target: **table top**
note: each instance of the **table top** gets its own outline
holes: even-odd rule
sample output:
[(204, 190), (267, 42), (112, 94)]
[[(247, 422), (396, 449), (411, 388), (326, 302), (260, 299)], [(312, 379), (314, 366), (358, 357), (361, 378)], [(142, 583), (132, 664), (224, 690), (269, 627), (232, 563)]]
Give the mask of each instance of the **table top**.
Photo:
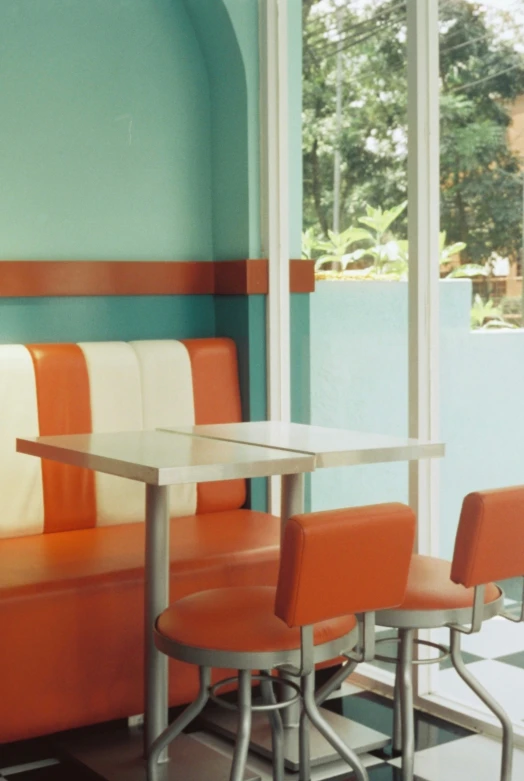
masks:
[(120, 476), (155, 485), (164, 485), (311, 472), (314, 468), (314, 458), (308, 454), (194, 436), (190, 436), (159, 430), (48, 436), (31, 439), (17, 439), (17, 451), (55, 461)]
[(371, 433), (314, 426), (304, 424), (261, 421), (254, 422), (175, 427), (163, 430), (224, 441), (235, 442), (309, 454), (315, 458), (315, 468), (319, 468), (399, 461), (419, 460), (425, 458), (444, 456), (445, 448), (444, 443), (423, 441), (415, 439), (393, 437)]

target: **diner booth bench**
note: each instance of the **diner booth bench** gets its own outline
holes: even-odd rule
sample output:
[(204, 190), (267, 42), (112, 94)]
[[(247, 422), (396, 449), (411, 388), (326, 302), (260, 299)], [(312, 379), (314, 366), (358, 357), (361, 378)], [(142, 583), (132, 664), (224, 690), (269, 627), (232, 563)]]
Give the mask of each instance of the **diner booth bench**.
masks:
[[(0, 744), (127, 716), (143, 712), (143, 599), (145, 486), (141, 483), (15, 453), (15, 437), (147, 429), (187, 424), (230, 422), (242, 420), (235, 344), (228, 339), (210, 339), (0, 346), (0, 400), (2, 412), (0, 451)], [(275, 584), (278, 570), (279, 519), (264, 513), (243, 509), (247, 490), (243, 479), (224, 482), (170, 487), (171, 527), (171, 599), (177, 599), (192, 592), (234, 584)], [(170, 661), (170, 706), (192, 701), (198, 691), (197, 673), (192, 666)]]

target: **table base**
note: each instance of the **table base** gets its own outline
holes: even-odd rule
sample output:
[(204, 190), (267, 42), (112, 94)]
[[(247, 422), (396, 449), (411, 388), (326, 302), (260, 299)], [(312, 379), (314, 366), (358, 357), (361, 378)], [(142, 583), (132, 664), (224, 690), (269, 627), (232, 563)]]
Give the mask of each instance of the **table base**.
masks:
[[(380, 749), (390, 743), (391, 737), (325, 709), (321, 709), (322, 715), (337, 733), (356, 753), (361, 754)], [(229, 739), (236, 740), (237, 714), (218, 707), (205, 708), (199, 719), (206, 728)], [(271, 733), (267, 715), (260, 713), (253, 713), (250, 750), (266, 758), (271, 760)], [(315, 728), (311, 726), (310, 741), (311, 767), (327, 764), (339, 759), (339, 756), (332, 747)], [(285, 732), (285, 763), (287, 770), (299, 771), (299, 759), (298, 728), (288, 728)]]
[[(73, 738), (59, 743), (61, 752), (107, 781), (146, 781), (146, 768), (143, 756), (143, 731), (137, 728), (123, 730), (118, 734), (98, 734)], [(163, 772), (159, 774), (162, 781), (200, 781), (209, 779), (215, 781), (229, 781), (231, 766), (231, 760), (213, 749), (193, 739), (188, 735), (181, 735), (169, 745), (169, 761), (162, 766)], [(260, 775), (247, 769), (243, 781), (261, 781)]]

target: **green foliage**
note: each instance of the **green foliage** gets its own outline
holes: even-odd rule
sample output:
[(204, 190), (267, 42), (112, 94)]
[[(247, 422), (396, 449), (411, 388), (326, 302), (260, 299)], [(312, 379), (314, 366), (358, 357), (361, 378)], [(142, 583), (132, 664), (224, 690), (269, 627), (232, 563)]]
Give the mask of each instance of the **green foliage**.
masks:
[[(348, 3), (341, 7), (333, 0), (323, 0), (322, 6), (312, 0), (304, 0), (303, 121), (304, 223), (326, 238), (333, 221), (333, 156), (336, 148), (341, 154), (341, 234), (348, 226), (369, 225), (359, 220), (363, 203), (381, 203), (384, 215), (407, 198), (407, 93), (405, 4), (394, 0)], [(508, 146), (507, 135), (512, 100), (524, 93), (524, 58), (489, 27), (481, 5), (466, 0), (440, 4), (441, 48), (440, 73), (441, 90), (441, 225), (449, 240), (447, 249), (450, 256), (462, 250), (464, 263), (483, 263), (493, 253), (515, 258), (522, 244), (522, 174), (519, 160)], [(339, 126), (336, 121), (337, 55), (342, 62), (342, 118)], [(405, 212), (400, 213), (395, 229), (400, 240), (407, 239)]]
[(488, 276), (488, 271), (485, 265), (469, 263), (460, 266), (449, 273), (448, 278), (472, 278), (480, 276)]
[(516, 316), (520, 318), (522, 315), (522, 300), (520, 296), (507, 296), (502, 298), (500, 302), (500, 308), (504, 316)]
[(491, 300), (484, 301), (480, 295), (476, 294), (473, 301), (470, 315), (472, 328), (478, 328), (484, 325), (486, 319), (491, 318), (501, 319), (502, 314), (501, 310), (497, 308)]
[(312, 259), (314, 255), (313, 254), (318, 243), (318, 240), (315, 234), (314, 226), (310, 226), (307, 230), (302, 233), (302, 241), (301, 245), (302, 253), (302, 257), (305, 259)]
[[(461, 241), (446, 245), (447, 235), (446, 231), (444, 230), (440, 232), (439, 237), (440, 263), (444, 264), (448, 262), (455, 256), (459, 254), (466, 249), (466, 243)], [(452, 275), (459, 276), (453, 272), (452, 272)], [(476, 264), (468, 264), (472, 266)]]
[(498, 307), (490, 300), (484, 301), (481, 296), (477, 294), (474, 299), (470, 314), (471, 318), (471, 326), (473, 329), (494, 330), (506, 330), (518, 327), (504, 320), (502, 309)]
[[(391, 230), (393, 224), (406, 210), (407, 200), (388, 210), (366, 204), (365, 208), (366, 214), (356, 220), (369, 228), (351, 227), (338, 234), (328, 229), (328, 240), (316, 238), (310, 227), (303, 235), (303, 255), (312, 259), (317, 252), (321, 253), (315, 264), (315, 270), (332, 269), (339, 272), (351, 270), (351, 277), (369, 278), (406, 279), (408, 272), (409, 250), (408, 241), (398, 238)], [(461, 252), (467, 246), (461, 241), (446, 246), (446, 232), (442, 231), (439, 238), (441, 265), (448, 263), (453, 256)], [(475, 276), (487, 274), (485, 268), (476, 264), (468, 264), (452, 272), (448, 276)], [(356, 268), (355, 264), (368, 261), (364, 268)], [(350, 251), (350, 247), (356, 244), (366, 244)]]

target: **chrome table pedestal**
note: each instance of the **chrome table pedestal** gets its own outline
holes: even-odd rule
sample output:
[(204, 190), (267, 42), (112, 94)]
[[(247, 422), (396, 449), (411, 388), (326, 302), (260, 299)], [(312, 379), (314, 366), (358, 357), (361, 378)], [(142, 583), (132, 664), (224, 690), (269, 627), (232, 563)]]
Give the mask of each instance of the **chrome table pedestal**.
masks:
[[(322, 715), (342, 739), (358, 754), (366, 753), (382, 748), (391, 742), (390, 737), (375, 730), (350, 720), (344, 716), (322, 709)], [(201, 713), (200, 719), (206, 728), (233, 741), (236, 737), (236, 714), (213, 706)], [(250, 750), (266, 759), (271, 759), (271, 733), (267, 715), (253, 712), (251, 735)], [(339, 755), (318, 731), (311, 725), (310, 732), (310, 754), (312, 768), (341, 760)], [(298, 729), (294, 726), (290, 726), (285, 729), (285, 765), (288, 770), (295, 772), (299, 771), (299, 756)]]

